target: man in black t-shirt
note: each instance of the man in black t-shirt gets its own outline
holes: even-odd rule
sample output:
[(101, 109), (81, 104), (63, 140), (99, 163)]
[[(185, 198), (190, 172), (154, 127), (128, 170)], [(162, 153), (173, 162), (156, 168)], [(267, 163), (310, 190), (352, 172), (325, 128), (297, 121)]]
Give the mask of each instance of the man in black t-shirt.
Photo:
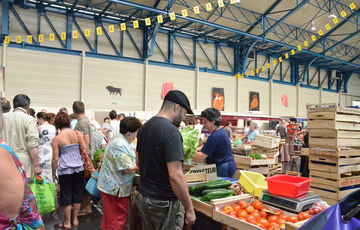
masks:
[(185, 211), (185, 223), (191, 225), (194, 223), (196, 218), (183, 171), (184, 152), (181, 135), (177, 128), (184, 119), (186, 114), (193, 114), (188, 98), (181, 91), (173, 90), (168, 93), (165, 97), (161, 108), (158, 114), (145, 123), (143, 127), (138, 131), (137, 152), (137, 163), (140, 169), (140, 180), (138, 190), (135, 201), (142, 215), (142, 229), (183, 229), (184, 215)]

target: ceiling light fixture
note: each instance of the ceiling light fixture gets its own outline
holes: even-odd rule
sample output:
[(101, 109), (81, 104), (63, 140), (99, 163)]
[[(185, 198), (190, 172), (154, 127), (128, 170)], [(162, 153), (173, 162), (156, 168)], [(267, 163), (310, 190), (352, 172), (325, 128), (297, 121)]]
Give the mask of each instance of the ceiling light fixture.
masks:
[(338, 17), (334, 14), (330, 14), (329, 16), (328, 14), (328, 18), (336, 18)]
[(240, 3), (241, 1), (240, 0), (236, 0), (236, 3)]
[(313, 20), (311, 23), (311, 29), (312, 31), (316, 31), (315, 23)]

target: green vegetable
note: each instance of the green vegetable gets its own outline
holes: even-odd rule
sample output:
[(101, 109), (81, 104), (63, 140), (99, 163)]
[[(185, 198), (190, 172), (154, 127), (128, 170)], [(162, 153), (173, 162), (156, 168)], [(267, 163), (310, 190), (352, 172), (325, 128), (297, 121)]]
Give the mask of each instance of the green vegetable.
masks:
[(233, 184), (229, 181), (224, 181), (222, 182), (216, 183), (207, 185), (206, 188), (209, 189), (215, 189), (222, 188), (226, 188), (232, 185)]
[(232, 190), (224, 190), (222, 191), (216, 191), (210, 192), (203, 196), (202, 196), (201, 200), (209, 201), (215, 199), (223, 198), (231, 196), (232, 196), (236, 193)]
[(247, 156), (251, 157), (253, 159), (266, 159), (264, 157), (257, 153), (252, 153)]
[(209, 185), (221, 183), (225, 182), (225, 180), (221, 179), (222, 180), (217, 180), (205, 183), (195, 186), (189, 188), (189, 193), (192, 195), (196, 196), (200, 196), (202, 191), (206, 189)]
[(220, 188), (218, 189), (206, 189), (201, 192), (201, 196), (202, 194), (203, 196), (211, 192), (218, 191), (225, 191), (229, 190), (224, 188)]
[(198, 138), (198, 131), (192, 127), (190, 126), (189, 126), (179, 132), (181, 133), (183, 140), (183, 144), (185, 156), (184, 154), (184, 160), (185, 162), (188, 161), (193, 158), (194, 155), (196, 154), (198, 145), (199, 145)]
[(94, 153), (93, 160), (92, 161), (95, 168), (98, 168), (99, 166), (100, 161), (102, 160), (105, 149), (104, 148), (100, 148), (102, 149), (99, 149), (95, 152)]

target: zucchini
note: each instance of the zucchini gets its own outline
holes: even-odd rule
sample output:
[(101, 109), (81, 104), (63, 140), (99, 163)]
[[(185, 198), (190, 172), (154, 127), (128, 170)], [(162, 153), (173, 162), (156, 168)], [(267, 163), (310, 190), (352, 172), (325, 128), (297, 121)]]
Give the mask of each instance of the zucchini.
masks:
[(228, 181), (224, 181), (219, 183), (214, 184), (210, 184), (206, 186), (206, 189), (213, 189), (222, 188), (226, 188), (232, 185), (232, 182)]
[(219, 189), (206, 189), (201, 192), (201, 196), (202, 194), (203, 196), (211, 192), (216, 191), (226, 191), (229, 189), (221, 188)]
[(221, 180), (217, 180), (205, 183), (195, 186), (189, 188), (189, 192), (191, 195), (195, 195), (196, 196), (201, 195), (201, 192), (205, 189), (207, 189), (207, 186), (212, 185), (216, 185), (220, 183), (224, 183), (226, 181), (222, 179)]
[(231, 196), (232, 196), (236, 193), (232, 190), (226, 190), (222, 191), (216, 191), (210, 192), (203, 196), (202, 197), (201, 199), (207, 201), (209, 201), (215, 199), (223, 198)]

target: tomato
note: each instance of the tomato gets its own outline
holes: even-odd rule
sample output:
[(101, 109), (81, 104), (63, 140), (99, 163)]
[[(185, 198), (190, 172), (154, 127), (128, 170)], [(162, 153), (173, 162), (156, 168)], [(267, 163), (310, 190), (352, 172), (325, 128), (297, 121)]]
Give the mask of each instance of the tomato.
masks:
[(258, 209), (253, 209), (255, 210), (251, 212), (253, 213), (259, 213), (259, 210)]
[(244, 202), (241, 206), (241, 209), (245, 209), (251, 205), (249, 204), (245, 202), (245, 204)]
[(304, 220), (305, 219), (304, 216), (305, 212), (301, 212), (297, 215), (297, 219), (300, 221)]
[(291, 216), (286, 220), (289, 222), (295, 223), (299, 221), (298, 220), (297, 217), (293, 216)]
[(286, 220), (287, 218), (287, 216), (282, 214), (281, 214), (277, 217), (280, 219)]
[(237, 214), (239, 218), (242, 217), (247, 218), (248, 217), (248, 213), (244, 210), (242, 210), (238, 211), (238, 214)]
[(303, 216), (304, 220), (308, 219), (312, 217), (313, 216), (308, 213), (306, 211)]
[(256, 218), (254, 216), (250, 215), (247, 217), (247, 222), (249, 223), (256, 224)]
[(233, 211), (232, 207), (230, 206), (226, 206), (222, 209), (224, 210), (226, 214), (228, 214), (232, 211)]
[(275, 210), (277, 211), (274, 211), (274, 213), (279, 215), (283, 214), (283, 212), (279, 210)]
[(257, 200), (255, 200), (252, 204), (252, 205), (254, 208), (255, 209), (261, 210), (263, 207), (263, 205), (261, 201)]
[(268, 215), (268, 213), (264, 211), (260, 211), (259, 213), (261, 217), (267, 219)]
[(232, 206), (232, 209), (237, 212), (241, 209), (240, 205), (236, 204)]
[(245, 209), (249, 214), (254, 211), (254, 208), (251, 206), (250, 206)]
[(244, 200), (242, 200), (238, 202), (238, 205), (241, 206), (246, 203)]
[(278, 219), (277, 223), (281, 226), (284, 226), (286, 222), (286, 220), (282, 219)]
[(230, 210), (229, 215), (237, 217), (237, 212), (235, 211), (231, 211)]
[(274, 222), (277, 223), (278, 217), (277, 215), (271, 215), (268, 217), (268, 221), (270, 222)]
[(267, 229), (270, 225), (270, 222), (268, 220), (264, 218), (260, 218), (259, 223), (266, 227)]
[(247, 221), (246, 218), (242, 217), (238, 217), (239, 220), (245, 222)]
[(251, 213), (251, 215), (255, 217), (258, 222), (261, 218), (260, 214), (257, 212), (253, 213), (255, 212)]
[(255, 225), (263, 229), (265, 229), (267, 228), (263, 225), (259, 223), (258, 223)]
[(266, 230), (280, 230), (280, 226), (272, 226), (268, 227), (268, 229)]

